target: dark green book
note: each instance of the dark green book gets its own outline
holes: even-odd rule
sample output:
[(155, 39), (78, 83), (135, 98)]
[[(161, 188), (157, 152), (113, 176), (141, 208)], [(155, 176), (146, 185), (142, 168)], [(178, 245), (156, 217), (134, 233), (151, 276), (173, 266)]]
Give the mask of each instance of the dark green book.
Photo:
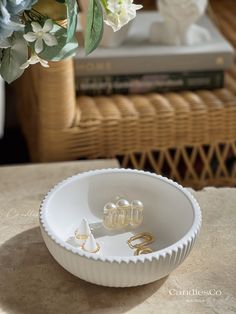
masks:
[(187, 90), (210, 89), (215, 89), (223, 87), (224, 81), (224, 71), (194, 71), (192, 72), (180, 72), (168, 73), (146, 74), (103, 76), (92, 76), (76, 77), (76, 89), (78, 94), (83, 95), (92, 95), (90, 96), (99, 95), (122, 94), (142, 94), (154, 92), (163, 92)]

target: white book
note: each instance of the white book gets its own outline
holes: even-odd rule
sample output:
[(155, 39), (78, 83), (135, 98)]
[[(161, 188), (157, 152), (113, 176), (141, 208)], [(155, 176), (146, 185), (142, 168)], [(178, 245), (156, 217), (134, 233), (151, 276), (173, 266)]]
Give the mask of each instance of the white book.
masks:
[(75, 58), (76, 76), (103, 75), (125, 75), (130, 74), (153, 73), (179, 72), (188, 71), (213, 71), (224, 70), (230, 67), (234, 60), (234, 50), (232, 46), (223, 36), (215, 25), (208, 16), (204, 16), (199, 20), (198, 24), (206, 28), (210, 32), (212, 40), (201, 45), (187, 46), (171, 46), (154, 44), (149, 42), (149, 31), (151, 24), (161, 18), (158, 12), (151, 11), (149, 12), (140, 12), (134, 20), (131, 26), (130, 31), (126, 40), (122, 46), (114, 48), (107, 48), (99, 47), (90, 55), (86, 57), (83, 47), (80, 47)]

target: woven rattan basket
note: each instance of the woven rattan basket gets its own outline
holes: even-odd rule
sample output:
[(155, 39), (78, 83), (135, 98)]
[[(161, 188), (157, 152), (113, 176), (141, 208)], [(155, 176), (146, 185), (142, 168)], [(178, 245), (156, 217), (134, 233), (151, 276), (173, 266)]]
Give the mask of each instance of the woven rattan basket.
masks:
[[(23, 79), (19, 82), (20, 92), (19, 112), (22, 125), (33, 161), (56, 161), (86, 158), (102, 158), (118, 157), (122, 166), (150, 170), (166, 175), (184, 185), (201, 188), (207, 185), (227, 185), (232, 186), (236, 184), (236, 169), (234, 162), (236, 155), (236, 66), (232, 67), (226, 75), (226, 85), (224, 89), (212, 91), (206, 91), (159, 94), (125, 96), (119, 95), (108, 97), (84, 97), (75, 98), (73, 63), (71, 59), (51, 64), (49, 69), (35, 66), (25, 73)], [(236, 7), (233, 0), (212, 1), (215, 16), (225, 35), (236, 46), (236, 21), (235, 17)]]

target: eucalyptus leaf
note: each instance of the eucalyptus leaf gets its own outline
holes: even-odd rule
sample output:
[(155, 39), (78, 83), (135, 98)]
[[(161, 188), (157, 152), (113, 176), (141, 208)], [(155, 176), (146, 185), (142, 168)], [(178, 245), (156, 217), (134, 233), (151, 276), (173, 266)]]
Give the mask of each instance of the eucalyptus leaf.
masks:
[(20, 69), (20, 66), (27, 61), (28, 55), (28, 49), (27, 44), (23, 37), (23, 33), (19, 32), (16, 32), (12, 35), (11, 40), (11, 47), (6, 49), (2, 49), (2, 59), (0, 67), (0, 73), (3, 78), (6, 82), (10, 83), (19, 77), (23, 74), (24, 70)]
[(67, 42), (70, 42), (72, 39), (75, 33), (77, 25), (77, 18), (78, 8), (77, 1), (75, 0), (65, 0), (65, 1), (67, 8)]
[(77, 38), (74, 36), (71, 40), (70, 42), (67, 42), (56, 56), (56, 57), (53, 58), (52, 61), (58, 61), (71, 57), (75, 56), (76, 52), (77, 52), (78, 44)]
[(96, 49), (102, 38), (103, 32), (103, 11), (99, 0), (89, 0), (89, 4), (87, 16), (87, 22), (85, 34), (85, 50), (86, 54), (89, 54)]

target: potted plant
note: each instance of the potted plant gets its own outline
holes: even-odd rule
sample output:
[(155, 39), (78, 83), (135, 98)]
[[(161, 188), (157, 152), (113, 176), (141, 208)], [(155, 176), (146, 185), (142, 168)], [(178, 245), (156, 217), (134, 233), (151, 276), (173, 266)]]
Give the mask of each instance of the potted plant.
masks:
[[(76, 52), (78, 44), (75, 34), (76, 33), (78, 6), (76, 0), (17, 0), (0, 0), (0, 75), (9, 83), (20, 77), (26, 68), (33, 64), (39, 63), (45, 67), (49, 66), (49, 61), (59, 61), (73, 56)], [(136, 16), (136, 11), (143, 6), (133, 4), (133, 0), (122, 0), (118, 2), (111, 0), (86, 0), (88, 3), (86, 17), (85, 46), (86, 55), (91, 53), (99, 44), (103, 36), (104, 28), (104, 23), (113, 29), (114, 32), (118, 31)]]

